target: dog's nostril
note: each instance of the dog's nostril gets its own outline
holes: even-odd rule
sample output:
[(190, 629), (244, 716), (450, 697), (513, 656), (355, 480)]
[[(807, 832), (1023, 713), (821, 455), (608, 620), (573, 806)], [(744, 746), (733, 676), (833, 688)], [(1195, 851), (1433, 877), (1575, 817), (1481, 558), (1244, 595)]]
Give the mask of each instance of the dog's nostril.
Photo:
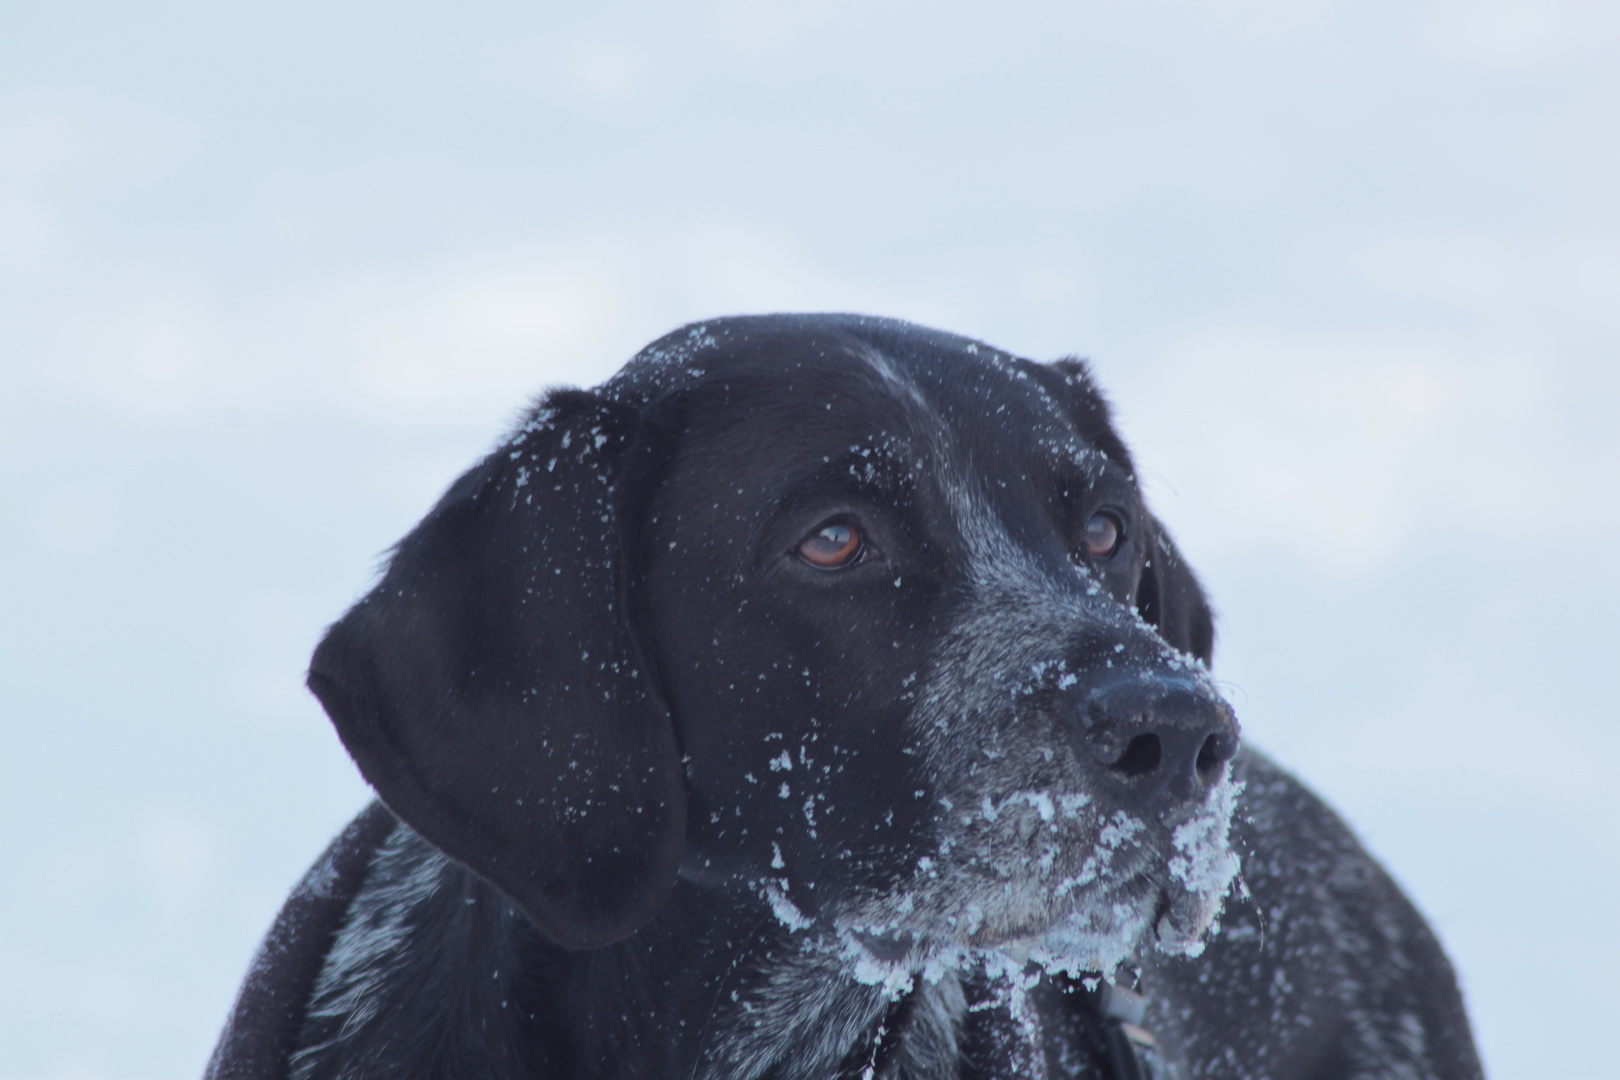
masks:
[(1131, 777), (1142, 776), (1152, 772), (1158, 767), (1162, 754), (1161, 742), (1157, 734), (1147, 733), (1133, 737), (1118, 760), (1110, 764), (1110, 768)]
[(1212, 778), (1213, 774), (1219, 769), (1224, 760), (1220, 753), (1217, 743), (1217, 736), (1211, 735), (1204, 741), (1196, 760), (1196, 768), (1200, 776), (1207, 781)]
[(1234, 755), (1236, 741), (1217, 732), (1209, 735), (1202, 744), (1196, 759), (1195, 766), (1200, 779), (1207, 783), (1215, 782), (1221, 768)]

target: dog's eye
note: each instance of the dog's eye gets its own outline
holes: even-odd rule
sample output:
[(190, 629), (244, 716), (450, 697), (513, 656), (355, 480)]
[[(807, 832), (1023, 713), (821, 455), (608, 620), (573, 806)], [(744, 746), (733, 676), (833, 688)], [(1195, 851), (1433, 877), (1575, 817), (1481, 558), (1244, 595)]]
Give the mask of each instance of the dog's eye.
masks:
[(822, 526), (802, 541), (798, 547), (799, 556), (809, 564), (820, 569), (836, 569), (851, 565), (857, 561), (862, 551), (862, 542), (860, 534), (852, 525), (845, 523), (830, 523)]
[(1122, 537), (1122, 527), (1117, 517), (1110, 512), (1101, 511), (1092, 515), (1086, 525), (1084, 539), (1087, 554), (1094, 559), (1106, 559), (1113, 555), (1119, 547)]

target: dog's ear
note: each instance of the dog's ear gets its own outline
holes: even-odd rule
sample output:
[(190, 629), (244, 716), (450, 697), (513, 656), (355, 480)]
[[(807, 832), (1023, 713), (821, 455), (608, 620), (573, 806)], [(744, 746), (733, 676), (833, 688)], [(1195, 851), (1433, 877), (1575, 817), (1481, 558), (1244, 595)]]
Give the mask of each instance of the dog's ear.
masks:
[[(1211, 663), (1215, 636), (1213, 614), (1201, 585), (1158, 520), (1149, 516), (1144, 571), (1137, 590), (1136, 609), (1143, 620), (1155, 627), (1165, 642), (1197, 658), (1207, 666)], [(1050, 364), (1031, 364), (1035, 377), (1062, 404), (1083, 436), (1134, 476), (1135, 470), (1129, 452), (1113, 427), (1111, 409), (1083, 360), (1067, 357)]]
[(685, 793), (673, 727), (627, 619), (629, 531), (657, 454), (642, 436), (637, 410), (588, 392), (555, 391), (513, 439), (459, 479), (423, 521), (398, 545), (381, 582), (330, 629), (313, 656), (308, 680), (363, 774), (392, 810), (438, 848), (499, 887), (552, 941), (577, 950), (626, 938), (653, 916), (673, 887), (685, 835)]
[(1137, 593), (1136, 605), (1139, 616), (1155, 628), (1165, 641), (1181, 651), (1191, 654), (1207, 666), (1211, 665), (1215, 635), (1213, 613), (1201, 584), (1157, 519), (1150, 516), (1148, 522), (1147, 554)]

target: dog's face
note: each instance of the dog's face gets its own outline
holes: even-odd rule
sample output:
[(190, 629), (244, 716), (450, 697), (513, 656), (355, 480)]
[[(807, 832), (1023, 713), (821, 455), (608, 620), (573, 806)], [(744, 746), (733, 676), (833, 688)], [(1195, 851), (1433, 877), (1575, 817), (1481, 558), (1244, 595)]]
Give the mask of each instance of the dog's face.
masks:
[(791, 927), (832, 930), (863, 959), (911, 968), (968, 948), (1016, 946), (1073, 971), (1109, 969), (1149, 934), (1170, 950), (1194, 950), (1236, 868), (1224, 842), (1234, 794), (1225, 774), (1238, 729), (1204, 671), (1212, 635), (1203, 594), (1146, 508), (1105, 406), (1079, 364), (1039, 365), (910, 325), (836, 316), (732, 320), (665, 338), (596, 394), (554, 394), (512, 441), (462, 480), (400, 549), (383, 584), (335, 628), (312, 664), (312, 682), (368, 777), (405, 821), (510, 893), (553, 938), (578, 948), (613, 940), (652, 917), (677, 876), (700, 888), (753, 890)]

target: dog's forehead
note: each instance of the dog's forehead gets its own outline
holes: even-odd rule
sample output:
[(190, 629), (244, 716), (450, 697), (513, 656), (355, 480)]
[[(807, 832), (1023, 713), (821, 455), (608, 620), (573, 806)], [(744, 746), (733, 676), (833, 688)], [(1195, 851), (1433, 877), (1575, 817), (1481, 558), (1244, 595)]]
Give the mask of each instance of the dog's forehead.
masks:
[[(880, 320), (881, 333), (851, 333), (847, 325), (790, 326), (789, 332), (738, 334), (688, 333), (669, 349), (651, 349), (625, 370), (626, 383), (655, 398), (681, 396), (690, 437), (751, 471), (780, 469), (783, 458), (810, 463), (850, 454), (903, 467), (949, 464), (970, 474), (1023, 469), (1043, 460), (1095, 471), (1107, 460), (1076, 426), (1073, 414), (1035, 374), (1039, 366), (967, 339)], [(1071, 392), (1089, 395), (1090, 387), (1076, 386)]]

